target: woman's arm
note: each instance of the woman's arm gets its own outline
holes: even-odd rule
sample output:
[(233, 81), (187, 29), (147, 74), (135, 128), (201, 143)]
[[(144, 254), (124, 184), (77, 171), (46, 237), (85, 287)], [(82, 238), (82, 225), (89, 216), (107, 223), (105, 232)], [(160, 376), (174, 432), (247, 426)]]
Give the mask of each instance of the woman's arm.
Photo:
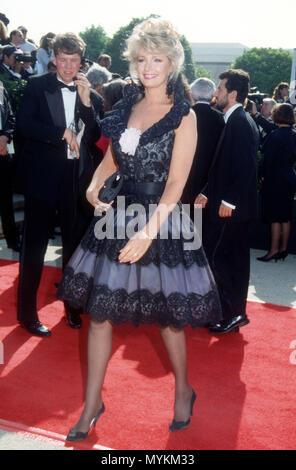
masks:
[(110, 207), (112, 203), (110, 204), (106, 204), (98, 200), (98, 193), (107, 178), (113, 174), (118, 169), (115, 158), (113, 154), (111, 142), (106, 154), (101, 163), (96, 170), (94, 174), (91, 182), (87, 190), (86, 195), (87, 199), (95, 208), (95, 209), (99, 206), (104, 206), (106, 210)]
[(119, 258), (119, 262), (128, 262), (132, 263), (138, 261), (148, 249), (161, 227), (180, 199), (192, 165), (197, 143), (197, 129), (195, 113), (191, 110), (189, 114), (183, 118), (181, 123), (175, 134), (175, 139), (169, 173), (166, 185), (163, 194), (155, 211), (145, 227), (132, 238), (128, 242), (121, 251)]

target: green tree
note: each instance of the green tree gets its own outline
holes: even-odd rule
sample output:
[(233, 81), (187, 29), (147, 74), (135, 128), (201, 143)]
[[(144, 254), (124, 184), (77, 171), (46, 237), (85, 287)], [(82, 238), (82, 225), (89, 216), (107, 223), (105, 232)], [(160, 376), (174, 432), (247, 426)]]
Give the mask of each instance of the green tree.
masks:
[(211, 72), (205, 69), (204, 66), (200, 65), (200, 66), (195, 67), (195, 76), (196, 78), (200, 78), (205, 77), (210, 79), (213, 80), (213, 78)]
[(86, 44), (86, 52), (85, 54), (87, 58), (93, 61), (97, 61), (99, 55), (105, 52), (109, 39), (103, 28), (104, 27), (91, 25), (91, 27), (85, 29), (85, 31), (79, 33), (79, 34)]
[(184, 54), (185, 58), (184, 63), (184, 74), (186, 77), (189, 83), (191, 83), (195, 80), (196, 76), (196, 70), (194, 64), (192, 53), (192, 50), (190, 44), (184, 35), (180, 36), (180, 40), (184, 50)]
[[(135, 26), (143, 21), (147, 18), (133, 18), (129, 24), (120, 28), (114, 35), (108, 44), (106, 51), (112, 58), (111, 72), (120, 74), (123, 77), (127, 76), (129, 67), (128, 61), (123, 57), (123, 53), (126, 48), (126, 41), (131, 34)], [(157, 15), (151, 15), (149, 17), (154, 17)]]
[(260, 92), (272, 94), (275, 87), (280, 81), (289, 82), (292, 63), (292, 54), (288, 51), (282, 49), (262, 48), (252, 48), (252, 49), (245, 51), (242, 56), (236, 58), (233, 64), (233, 68), (240, 68), (248, 72), (250, 76), (250, 86), (252, 87), (257, 86)]

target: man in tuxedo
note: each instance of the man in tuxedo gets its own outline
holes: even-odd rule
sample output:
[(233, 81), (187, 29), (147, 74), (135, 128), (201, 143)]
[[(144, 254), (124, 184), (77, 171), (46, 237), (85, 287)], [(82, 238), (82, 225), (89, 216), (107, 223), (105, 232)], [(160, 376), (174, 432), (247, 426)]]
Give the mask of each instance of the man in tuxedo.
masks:
[(199, 78), (193, 82), (190, 86), (193, 98), (195, 102), (193, 109), (195, 112), (197, 119), (198, 142), (191, 170), (183, 192), (182, 203), (193, 204), (197, 196), (205, 185), (207, 181), (208, 173), (219, 137), (225, 124), (224, 125), (223, 113), (215, 109), (210, 105), (216, 88), (215, 84), (207, 78)]
[[(92, 101), (92, 94), (88, 80), (79, 72), (85, 45), (81, 38), (71, 33), (56, 36), (54, 47), (55, 56), (53, 60), (57, 68), (57, 73), (49, 73), (33, 77), (29, 81), (22, 100), (18, 116), (18, 128), (25, 140), (18, 171), (18, 181), (25, 195), (25, 216), (20, 261), (20, 268), (18, 298), (18, 320), (31, 334), (41, 336), (50, 336), (51, 332), (39, 320), (37, 310), (37, 291), (39, 286), (45, 254), (50, 234), (54, 225), (56, 211), (58, 211), (61, 230), (64, 268), (81, 239), (92, 217), (91, 207), (86, 201), (85, 192), (92, 175), (92, 156), (89, 150), (91, 146), (100, 136), (99, 124)], [(75, 310), (65, 303), (66, 313), (70, 327), (77, 328), (81, 326), (80, 311)]]
[(224, 114), (225, 126), (219, 140), (213, 161), (208, 174), (208, 181), (195, 202), (202, 204), (203, 207), (207, 206), (208, 216), (205, 226), (204, 247), (218, 287), (223, 314), (223, 319), (219, 324), (210, 326), (210, 333), (226, 333), (232, 331), (238, 331), (238, 328), (249, 323), (246, 313), (246, 304), (248, 289), (250, 269), (250, 249), (248, 237), (248, 229), (249, 223), (257, 214), (257, 152), (259, 141), (258, 130), (252, 118), (244, 110), (243, 105), (247, 97), (249, 89), (249, 76), (245, 71), (232, 69), (224, 72), (220, 75), (220, 82), (215, 93), (217, 107), (222, 110)]

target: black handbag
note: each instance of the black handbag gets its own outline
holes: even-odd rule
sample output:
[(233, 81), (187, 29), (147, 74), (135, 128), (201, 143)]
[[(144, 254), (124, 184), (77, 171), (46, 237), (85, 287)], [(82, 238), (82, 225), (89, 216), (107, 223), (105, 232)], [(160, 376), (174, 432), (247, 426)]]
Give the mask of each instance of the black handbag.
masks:
[(98, 195), (98, 199), (101, 201), (105, 203), (109, 203), (115, 199), (119, 192), (122, 186), (123, 182), (123, 178), (119, 171), (117, 171), (105, 180), (104, 185), (100, 190)]

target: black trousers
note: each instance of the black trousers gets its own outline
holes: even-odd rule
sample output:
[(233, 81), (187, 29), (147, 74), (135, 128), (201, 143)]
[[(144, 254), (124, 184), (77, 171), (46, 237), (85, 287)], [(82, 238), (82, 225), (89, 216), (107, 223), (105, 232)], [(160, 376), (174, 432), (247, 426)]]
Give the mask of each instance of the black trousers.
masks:
[[(91, 211), (86, 213), (78, 203), (74, 200), (73, 189), (71, 186), (71, 180), (66, 179), (63, 186), (63, 190), (58, 200), (54, 201), (47, 201), (32, 197), (26, 197), (25, 204), (25, 214), (24, 225), (20, 258), (20, 265), (18, 295), (18, 321), (33, 321), (38, 320), (37, 305), (37, 293), (41, 278), (44, 260), (49, 238), (56, 219), (56, 211), (58, 211), (61, 230), (62, 244), (63, 254), (62, 252), (63, 268), (64, 268), (81, 240), (91, 220)], [(71, 308), (68, 304), (64, 306), (70, 310)]]
[(8, 245), (9, 244), (16, 244), (19, 240), (19, 234), (16, 225), (14, 216), (13, 199), (13, 186), (14, 166), (13, 157), (8, 155), (6, 156), (0, 156), (0, 212), (4, 237)]
[(230, 220), (225, 221), (221, 219), (221, 222), (213, 223), (208, 220), (204, 220), (203, 243), (207, 257), (215, 279), (220, 297), (223, 315), (223, 320), (230, 320), (235, 317), (246, 313), (246, 304), (248, 291), (250, 272), (250, 255), (249, 232), (249, 222), (237, 223)]

